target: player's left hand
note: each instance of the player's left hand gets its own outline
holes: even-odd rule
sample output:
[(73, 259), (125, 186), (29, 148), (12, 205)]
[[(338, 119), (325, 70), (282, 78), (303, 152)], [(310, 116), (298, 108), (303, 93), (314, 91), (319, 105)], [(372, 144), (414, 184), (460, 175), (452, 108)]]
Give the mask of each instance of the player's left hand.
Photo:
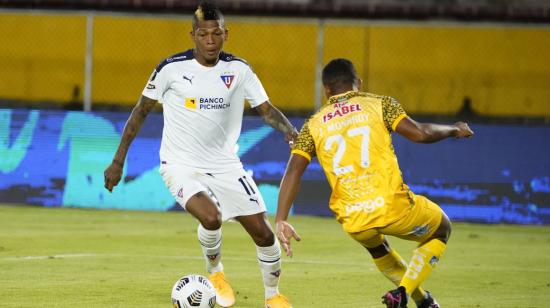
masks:
[(292, 225), (285, 221), (276, 221), (276, 234), (287, 256), (292, 257), (291, 239), (293, 238), (297, 241), (301, 241), (301, 238), (296, 232)]
[(473, 136), (475, 134), (474, 133), (470, 128), (467, 123), (461, 122), (456, 122), (454, 125), (458, 128), (458, 132), (457, 132), (455, 137), (458, 138), (468, 138)]
[(285, 141), (289, 144), (290, 148), (294, 148), (294, 143), (298, 136), (298, 132), (295, 127), (292, 127), (292, 129), (288, 131), (285, 135)]

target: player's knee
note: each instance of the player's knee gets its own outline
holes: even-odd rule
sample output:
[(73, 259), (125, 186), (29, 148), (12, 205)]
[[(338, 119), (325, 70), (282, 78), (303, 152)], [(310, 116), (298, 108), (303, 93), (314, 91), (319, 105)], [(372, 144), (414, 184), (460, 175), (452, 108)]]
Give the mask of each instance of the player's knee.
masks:
[(383, 243), (375, 247), (368, 247), (364, 245), (364, 246), (368, 251), (374, 259), (380, 258), (388, 254), (391, 250), (390, 246), (389, 248), (389, 244), (384, 238)]
[(220, 228), (222, 223), (221, 214), (219, 213), (213, 213), (210, 215), (208, 215), (199, 219), (201, 224), (205, 229), (212, 230), (216, 230)]
[(374, 259), (380, 258), (388, 254), (389, 252), (389, 250), (383, 245), (378, 246), (373, 248), (371, 248), (365, 247)]
[(272, 246), (275, 242), (274, 234), (270, 230), (267, 230), (260, 232), (257, 234), (252, 235), (254, 241), (257, 246), (264, 247)]
[(446, 244), (449, 239), (451, 234), (452, 226), (452, 225), (447, 215), (443, 214), (441, 222), (438, 228), (432, 237), (440, 240)]

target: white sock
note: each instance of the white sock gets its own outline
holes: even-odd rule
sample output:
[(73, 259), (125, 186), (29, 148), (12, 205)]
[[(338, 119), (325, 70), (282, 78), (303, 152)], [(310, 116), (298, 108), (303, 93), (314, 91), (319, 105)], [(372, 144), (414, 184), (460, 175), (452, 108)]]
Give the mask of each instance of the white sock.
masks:
[(263, 278), (266, 299), (270, 298), (278, 294), (278, 287), (279, 277), (281, 273), (281, 254), (280, 245), (276, 239), (275, 242), (272, 246), (265, 247), (261, 247), (257, 246), (257, 254)]
[(223, 271), (223, 265), (221, 262), (221, 241), (222, 235), (221, 228), (216, 230), (208, 230), (204, 228), (200, 223), (197, 232), (199, 241), (206, 261), (206, 268), (209, 274), (211, 273)]

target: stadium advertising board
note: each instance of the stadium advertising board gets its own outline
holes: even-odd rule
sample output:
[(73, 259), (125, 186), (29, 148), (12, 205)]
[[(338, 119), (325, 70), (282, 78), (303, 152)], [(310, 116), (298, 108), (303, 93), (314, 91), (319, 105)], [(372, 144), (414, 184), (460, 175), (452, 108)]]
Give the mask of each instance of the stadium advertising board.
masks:
[[(103, 188), (103, 171), (113, 157), (128, 113), (0, 109), (0, 202), (38, 205), (48, 207), (108, 208), (139, 210), (180, 210), (164, 184), (158, 172), (158, 152), (163, 125), (162, 115), (157, 113), (150, 115), (132, 145), (126, 162), (122, 181), (111, 194)], [(465, 141), (447, 140), (437, 144), (421, 145), (412, 143), (399, 136), (394, 136), (394, 144), (404, 178), (415, 193), (425, 195), (441, 205), (452, 219), (476, 222), (497, 223), (550, 224), (550, 162), (546, 156), (550, 151), (550, 127), (475, 125), (476, 137)], [(279, 183), (285, 168), (289, 150), (281, 135), (255, 117), (245, 117), (238, 153), (246, 168), (254, 177), (264, 197), (270, 214), (275, 212)], [(327, 205), (330, 191), (319, 164), (314, 159), (306, 171), (300, 193), (294, 207), (294, 214), (315, 215), (331, 215)], [(293, 118), (294, 124), (299, 128), (305, 119)]]

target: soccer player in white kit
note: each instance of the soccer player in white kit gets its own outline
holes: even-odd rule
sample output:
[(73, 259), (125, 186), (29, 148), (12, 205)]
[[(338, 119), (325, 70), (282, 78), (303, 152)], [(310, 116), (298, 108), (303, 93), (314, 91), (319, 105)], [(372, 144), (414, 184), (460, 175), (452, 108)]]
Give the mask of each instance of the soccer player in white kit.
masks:
[[(261, 116), (265, 122), (285, 134), (285, 138), (290, 144), (297, 135), (296, 129), (279, 110), (272, 105), (259, 79), (244, 60), (222, 51), (223, 45), (228, 35), (221, 12), (215, 5), (203, 1), (193, 15), (193, 28), (190, 34), (195, 44), (194, 48), (167, 58), (157, 66), (146, 85), (124, 128), (120, 143), (112, 162), (105, 171), (105, 187), (111, 192), (121, 179), (124, 162), (130, 145), (148, 114), (159, 101), (163, 106), (164, 125), (160, 153), (160, 171), (165, 183), (179, 204), (199, 220), (198, 236), (206, 262), (209, 277), (216, 289), (218, 304), (223, 307), (233, 306), (235, 302), (234, 292), (225, 277), (221, 260), (222, 221), (232, 218), (238, 221), (251, 236), (257, 247), (257, 255), (263, 278), (265, 293), (265, 307), (291, 307), (287, 298), (278, 292), (279, 277), (281, 270), (281, 253), (279, 244), (267, 220), (265, 204), (254, 181), (245, 171), (236, 153), (237, 140), (240, 135), (245, 98)], [(214, 195), (219, 207), (215, 203), (210, 194)]]

